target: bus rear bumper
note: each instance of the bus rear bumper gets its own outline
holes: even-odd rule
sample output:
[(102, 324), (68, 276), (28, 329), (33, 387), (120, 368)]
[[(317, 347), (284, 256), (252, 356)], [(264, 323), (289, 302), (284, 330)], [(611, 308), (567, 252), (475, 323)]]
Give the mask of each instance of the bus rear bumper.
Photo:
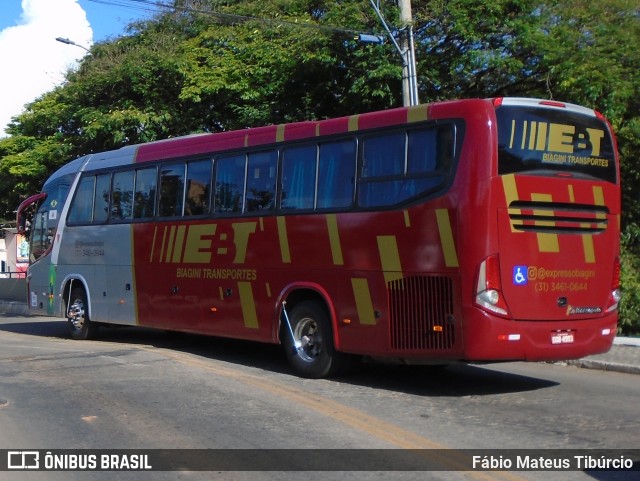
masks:
[(614, 312), (599, 318), (561, 321), (517, 321), (493, 317), (477, 309), (475, 315), (466, 317), (468, 323), (464, 343), (464, 358), (468, 361), (511, 361), (515, 360), (532, 361), (550, 361), (576, 359), (590, 355), (606, 352), (610, 349), (617, 330), (618, 313)]

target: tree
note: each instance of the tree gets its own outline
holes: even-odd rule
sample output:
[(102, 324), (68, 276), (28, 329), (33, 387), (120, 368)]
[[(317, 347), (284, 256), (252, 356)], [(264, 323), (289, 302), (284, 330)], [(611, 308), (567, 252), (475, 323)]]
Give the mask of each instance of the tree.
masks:
[(414, 1), (414, 16), (418, 25), (416, 29), (418, 65), (418, 72), (422, 101), (467, 97), (489, 97), (513, 95), (541, 95), (547, 69), (543, 64), (544, 50), (549, 41), (548, 36), (550, 14), (544, 2), (529, 0), (497, 0), (491, 1), (451, 0), (446, 2)]

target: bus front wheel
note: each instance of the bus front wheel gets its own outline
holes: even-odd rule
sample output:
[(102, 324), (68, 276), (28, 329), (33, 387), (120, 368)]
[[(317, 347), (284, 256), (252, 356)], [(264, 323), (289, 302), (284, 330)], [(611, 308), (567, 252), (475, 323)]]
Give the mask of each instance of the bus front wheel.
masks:
[(66, 313), (72, 339), (80, 340), (86, 340), (94, 338), (96, 336), (99, 326), (89, 319), (87, 299), (84, 289), (75, 287), (72, 291)]
[(298, 375), (308, 378), (321, 378), (336, 374), (342, 369), (345, 361), (345, 356), (335, 351), (333, 345), (333, 338), (330, 320), (325, 308), (320, 303), (313, 301), (304, 301), (295, 305), (289, 314), (293, 339), (288, 327), (283, 334), (283, 342), (290, 365)]

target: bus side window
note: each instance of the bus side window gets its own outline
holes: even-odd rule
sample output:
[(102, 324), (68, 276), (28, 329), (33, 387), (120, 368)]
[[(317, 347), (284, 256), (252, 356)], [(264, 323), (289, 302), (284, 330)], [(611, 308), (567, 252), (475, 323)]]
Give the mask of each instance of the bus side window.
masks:
[(133, 171), (116, 172), (113, 177), (113, 187), (111, 199), (111, 220), (115, 222), (131, 220), (133, 211)]
[(84, 176), (79, 183), (72, 203), (69, 210), (68, 219), (68, 224), (82, 224), (91, 223), (92, 219), (93, 203), (95, 183), (95, 176), (91, 175), (89, 176)]
[(366, 138), (363, 143), (363, 158), (362, 177), (400, 176), (404, 174), (405, 166), (405, 132), (396, 133)]
[(34, 223), (31, 234), (31, 241), (30, 260), (34, 261), (40, 258), (47, 250), (53, 239), (53, 229), (48, 226), (49, 211), (45, 210), (46, 211), (38, 211), (34, 219)]
[(111, 178), (110, 174), (101, 174), (96, 176), (95, 196), (93, 202), (93, 223), (103, 223), (107, 221), (109, 212), (111, 184)]
[(408, 162), (407, 173), (410, 174), (432, 173), (446, 169), (451, 162), (453, 154), (453, 135), (451, 126), (446, 126), (441, 128), (423, 129), (409, 132), (408, 153)]
[(247, 212), (254, 212), (271, 210), (275, 207), (274, 202), (275, 198), (277, 155), (277, 151), (273, 151), (248, 154), (248, 165), (247, 172), (245, 210)]
[(356, 144), (354, 139), (349, 140), (320, 144), (318, 175), (317, 208), (321, 209), (328, 208), (344, 208), (352, 206), (356, 163)]
[(451, 125), (445, 127), (416, 129), (410, 131), (366, 138), (363, 142), (363, 160), (358, 199), (359, 205), (367, 208), (397, 205), (410, 199), (436, 190), (444, 185), (446, 171), (451, 164), (453, 153), (453, 133)]
[(282, 169), (283, 171), (282, 176), (281, 209), (314, 209), (317, 162), (317, 145), (308, 146), (296, 147), (284, 150), (283, 154)]
[(220, 157), (216, 161), (215, 206), (215, 212), (219, 214), (237, 213), (242, 212), (243, 206), (246, 158), (244, 154), (225, 157)]
[(133, 218), (138, 219), (153, 218), (155, 211), (155, 201), (157, 178), (157, 172), (155, 167), (151, 168), (140, 169), (136, 171), (135, 186), (135, 193), (133, 213)]
[(187, 165), (186, 200), (184, 216), (197, 215), (203, 215), (209, 213), (210, 195), (210, 189), (212, 172), (212, 165), (210, 160), (190, 162)]
[(405, 173), (406, 145), (406, 132), (398, 132), (389, 134), (372, 136), (363, 139), (361, 180), (358, 203), (365, 207), (381, 206), (395, 204), (401, 196), (404, 183), (401, 179)]
[(162, 217), (170, 217), (181, 216), (183, 213), (184, 187), (185, 173), (185, 163), (161, 166), (160, 181), (159, 215)]

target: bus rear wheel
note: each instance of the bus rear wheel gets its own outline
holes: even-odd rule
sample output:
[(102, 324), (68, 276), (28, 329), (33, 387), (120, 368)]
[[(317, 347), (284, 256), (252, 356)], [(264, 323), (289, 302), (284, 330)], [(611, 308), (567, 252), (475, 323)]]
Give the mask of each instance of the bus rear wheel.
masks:
[(78, 340), (88, 340), (96, 337), (99, 327), (89, 319), (87, 299), (84, 289), (76, 287), (72, 289), (71, 295), (69, 299), (69, 304), (67, 307), (67, 318), (72, 338)]
[(321, 378), (336, 374), (341, 371), (345, 363), (346, 356), (335, 351), (333, 344), (333, 336), (329, 317), (324, 306), (315, 301), (304, 301), (295, 305), (289, 314), (293, 339), (288, 329), (283, 334), (283, 343), (288, 361), (295, 372), (302, 377), (309, 378)]

